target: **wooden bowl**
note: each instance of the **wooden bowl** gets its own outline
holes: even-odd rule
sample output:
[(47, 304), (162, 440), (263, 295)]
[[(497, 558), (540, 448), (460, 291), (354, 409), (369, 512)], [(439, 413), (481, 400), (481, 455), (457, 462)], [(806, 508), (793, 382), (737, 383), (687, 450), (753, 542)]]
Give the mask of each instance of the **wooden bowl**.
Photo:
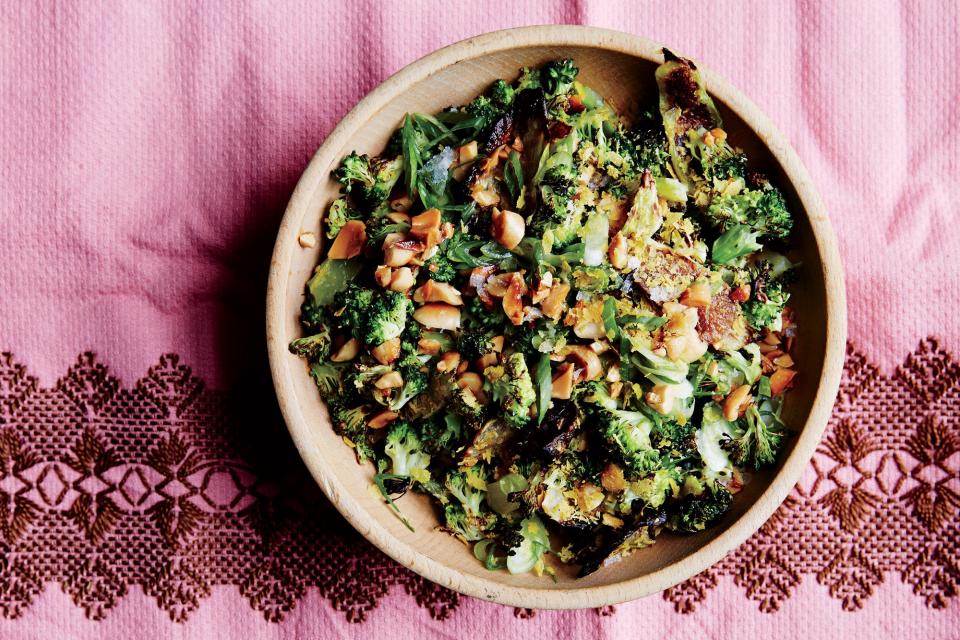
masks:
[(657, 94), (653, 71), (662, 60), (661, 45), (624, 33), (577, 26), (538, 26), (490, 33), (441, 49), (407, 66), (370, 93), (345, 117), (314, 156), (294, 191), (278, 233), (268, 286), (267, 336), (271, 368), (279, 403), (294, 441), (317, 483), (340, 512), (361, 534), (398, 562), (438, 584), (472, 596), (514, 606), (536, 608), (574, 608), (602, 606), (638, 598), (668, 588), (708, 568), (757, 530), (782, 502), (807, 465), (822, 434), (838, 388), (845, 351), (846, 315), (841, 263), (827, 215), (804, 167), (785, 139), (755, 105), (723, 79), (705, 69), (706, 85), (718, 104), (731, 139), (783, 189), (797, 219), (794, 238), (803, 265), (801, 282), (794, 287), (792, 302), (800, 324), (795, 356), (799, 372), (797, 387), (788, 395), (784, 415), (796, 434), (777, 468), (757, 475), (735, 498), (733, 510), (716, 527), (694, 535), (663, 535), (656, 544), (585, 578), (575, 579), (571, 571), (559, 570), (558, 579), (486, 571), (467, 547), (449, 535), (435, 530), (438, 518), (426, 497), (409, 494), (399, 502), (417, 531), (411, 533), (371, 491), (372, 465), (360, 466), (331, 427), (328, 411), (302, 360), (286, 351), (290, 340), (300, 335), (298, 315), (305, 284), (321, 254), (321, 247), (302, 248), (297, 241), (302, 231), (318, 233), (322, 214), (339, 190), (329, 174), (343, 156), (353, 150), (378, 154), (407, 111), (433, 113), (449, 105), (466, 103), (498, 77), (513, 78), (521, 66), (534, 66), (558, 58), (572, 57), (580, 68), (582, 81), (602, 93), (625, 117)]

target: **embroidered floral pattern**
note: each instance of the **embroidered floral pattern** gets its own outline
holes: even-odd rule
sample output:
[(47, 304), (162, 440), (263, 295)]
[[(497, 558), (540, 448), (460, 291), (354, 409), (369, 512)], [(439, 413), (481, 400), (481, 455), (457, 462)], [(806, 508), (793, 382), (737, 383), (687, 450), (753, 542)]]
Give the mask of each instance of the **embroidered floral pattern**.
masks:
[[(94, 355), (86, 352), (53, 388), (43, 388), (11, 354), (0, 354), (0, 615), (18, 618), (50, 583), (58, 583), (91, 620), (102, 619), (137, 584), (175, 621), (187, 620), (217, 585), (230, 585), (269, 621), (282, 620), (310, 589), (316, 589), (351, 621), (358, 622), (396, 585), (404, 589), (436, 619), (448, 618), (462, 598), (396, 565), (359, 537), (330, 507), (298, 461), (268, 397), (246, 389), (230, 394), (209, 390), (176, 355), (165, 355), (127, 390)], [(727, 575), (761, 611), (776, 612), (804, 580), (815, 580), (847, 611), (859, 610), (885, 580), (902, 580), (930, 608), (944, 608), (960, 593), (960, 364), (929, 338), (889, 377), (851, 347), (833, 418), (804, 478), (761, 530), (719, 564), (662, 594), (681, 613), (694, 612)], [(516, 610), (517, 617), (534, 618), (535, 610)], [(610, 606), (597, 614), (616, 615)]]

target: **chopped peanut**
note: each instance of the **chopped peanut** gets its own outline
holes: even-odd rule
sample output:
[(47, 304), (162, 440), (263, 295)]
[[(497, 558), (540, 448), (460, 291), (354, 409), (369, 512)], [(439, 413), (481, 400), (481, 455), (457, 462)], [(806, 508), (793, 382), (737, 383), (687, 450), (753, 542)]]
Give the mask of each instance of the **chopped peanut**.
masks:
[(385, 265), (381, 265), (375, 270), (374, 277), (375, 281), (381, 286), (386, 288), (390, 285), (393, 275), (393, 269)]
[(791, 385), (793, 380), (797, 373), (795, 370), (789, 369), (779, 369), (770, 376), (770, 383), (771, 393), (775, 396), (781, 394)]
[(620, 369), (619, 363), (614, 362), (607, 371), (606, 378), (607, 382), (618, 382), (621, 380)]
[(379, 363), (384, 365), (391, 364), (399, 357), (401, 342), (399, 337), (397, 337), (382, 343), (371, 349), (371, 354)]
[(624, 269), (627, 265), (628, 258), (627, 241), (621, 233), (617, 233), (610, 243), (608, 250), (608, 256), (611, 264), (615, 269), (620, 270)]
[(469, 389), (481, 404), (485, 404), (488, 398), (483, 390), (483, 379), (478, 373), (472, 372), (465, 372), (460, 374), (457, 380), (457, 384), (462, 388)]
[(725, 419), (732, 422), (743, 415), (752, 400), (750, 396), (750, 384), (744, 384), (731, 391), (724, 401), (723, 406), (723, 414)]
[(487, 353), (478, 358), (475, 363), (476, 368), (481, 371), (485, 369), (490, 366), (496, 365), (498, 361), (498, 357), (496, 353)]
[(461, 294), (455, 287), (447, 283), (443, 283), (432, 280), (427, 280), (427, 282), (415, 291), (413, 298), (415, 302), (444, 302), (456, 306), (464, 305)]
[(695, 308), (686, 308), (683, 312), (672, 316), (664, 328), (664, 336), (663, 340), (667, 355), (671, 360), (692, 363), (702, 357), (707, 350), (708, 344), (700, 338), (697, 328), (699, 320), (699, 314)]
[(410, 217), (407, 213), (401, 212), (394, 212), (387, 214), (387, 218), (396, 223), (401, 223), (410, 224)]
[(354, 359), (359, 354), (359, 340), (352, 338), (345, 343), (329, 358), (333, 362), (346, 362)]
[(410, 248), (404, 248), (398, 244), (403, 240), (396, 240), (392, 243), (387, 243), (391, 236), (400, 235), (398, 234), (388, 234), (387, 238), (384, 243), (384, 264), (391, 267), (401, 267), (410, 263), (418, 252)]
[(410, 289), (415, 283), (415, 278), (412, 271), (409, 267), (400, 267), (392, 275), (389, 285), (389, 288), (393, 291), (400, 292), (404, 292)]
[(439, 354), (442, 345), (439, 341), (427, 338), (421, 338), (418, 342), (419, 351), (425, 354), (431, 355), (435, 355)]
[(357, 220), (348, 220), (343, 226), (331, 246), (327, 257), (331, 259), (349, 259), (360, 255), (366, 242), (366, 232), (364, 223)]
[(385, 427), (394, 421), (399, 417), (399, 413), (388, 410), (386, 410), (378, 414), (368, 421), (368, 426), (372, 429), (380, 429)]
[(460, 146), (457, 150), (457, 159), (460, 164), (472, 161), (477, 157), (478, 149), (478, 142), (474, 140)]
[(561, 364), (552, 379), (552, 388), (551, 397), (558, 399), (569, 399), (572, 393), (574, 373), (574, 364), (567, 362)]
[(431, 328), (447, 330), (454, 330), (460, 328), (460, 311), (454, 306), (444, 303), (427, 303), (415, 310), (413, 318), (426, 327)]
[(709, 284), (700, 282), (696, 282), (689, 287), (680, 297), (680, 302), (686, 306), (698, 308), (706, 308), (710, 305), (712, 296)]
[(496, 241), (508, 250), (512, 250), (517, 246), (524, 236), (525, 232), (525, 223), (524, 218), (517, 213), (507, 210), (501, 210), (494, 208), (492, 214), (492, 221), (491, 234)]
[(298, 241), (301, 247), (306, 248), (313, 248), (316, 244), (316, 236), (313, 232), (305, 231), (298, 236)]
[(401, 374), (396, 371), (392, 371), (383, 375), (375, 381), (374, 386), (378, 389), (389, 389), (402, 387), (403, 381)]
[(784, 368), (789, 368), (794, 365), (794, 361), (789, 354), (783, 354), (773, 359), (773, 363), (779, 367)]
[(654, 410), (663, 415), (668, 415), (673, 411), (679, 395), (680, 389), (678, 385), (656, 384), (645, 396), (646, 403)]
[(485, 293), (490, 296), (499, 297), (503, 297), (507, 291), (507, 287), (513, 275), (512, 273), (503, 273), (489, 276), (486, 280), (484, 288)]
[(502, 352), (504, 345), (504, 339), (505, 339), (503, 335), (499, 335), (491, 338), (492, 347), (491, 349), (493, 353), (498, 353)]
[(442, 220), (441, 213), (438, 209), (431, 209), (411, 218), (411, 225), (410, 234), (414, 237), (423, 239), (427, 237), (428, 233), (432, 231), (439, 231)]
[(524, 314), (524, 308), (521, 297), (527, 293), (527, 289), (522, 274), (518, 272), (512, 273), (502, 301), (503, 309), (511, 323), (518, 326), (523, 322)]
[(436, 366), (437, 370), (442, 372), (447, 371), (452, 371), (456, 370), (460, 363), (460, 353), (455, 351), (450, 351), (443, 354)]
[(626, 488), (626, 483), (623, 471), (619, 466), (613, 463), (609, 463), (603, 470), (600, 475), (601, 484), (603, 488), (612, 493), (622, 493)]
[(540, 305), (541, 310), (545, 316), (557, 321), (562, 313), (566, 300), (571, 288), (570, 284), (563, 282), (557, 282), (551, 287), (549, 295), (543, 301)]
[(398, 212), (407, 212), (412, 207), (413, 202), (410, 196), (404, 191), (391, 199), (390, 198), (389, 205), (392, 210)]
[(580, 380), (591, 380), (602, 376), (602, 364), (598, 355), (591, 348), (581, 345), (572, 345), (568, 347), (568, 360), (572, 361), (581, 371), (580, 376)]
[(548, 296), (553, 283), (553, 276), (552, 272), (548, 271), (540, 278), (536, 289), (533, 293), (531, 299), (532, 304), (538, 304)]

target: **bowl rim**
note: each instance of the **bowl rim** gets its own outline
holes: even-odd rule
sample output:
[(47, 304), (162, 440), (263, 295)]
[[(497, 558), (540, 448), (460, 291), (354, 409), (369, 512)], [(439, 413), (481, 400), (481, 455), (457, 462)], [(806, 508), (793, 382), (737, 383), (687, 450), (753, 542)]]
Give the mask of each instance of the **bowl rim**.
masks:
[(722, 77), (698, 64), (712, 95), (716, 96), (748, 126), (762, 141), (782, 167), (806, 212), (823, 270), (826, 299), (826, 344), (822, 372), (808, 417), (788, 458), (755, 503), (715, 539), (683, 558), (645, 575), (606, 585), (563, 589), (546, 589), (505, 585), (488, 578), (465, 573), (422, 554), (411, 544), (394, 537), (374, 516), (351, 498), (342, 481), (324, 469), (308, 452), (313, 425), (307, 420), (291, 388), (294, 372), (285, 340), (278, 339), (290, 311), (284, 304), (289, 278), (289, 264), (296, 249), (302, 213), (335, 160), (333, 153), (344, 147), (355, 128), (370, 118), (384, 103), (411, 85), (454, 63), (495, 52), (530, 46), (574, 46), (598, 48), (660, 63), (662, 46), (640, 36), (596, 27), (565, 25), (545, 25), (499, 30), (472, 37), (434, 51), (402, 68), (369, 93), (340, 121), (313, 156), (293, 192), (279, 228), (271, 263), (267, 291), (266, 326), (269, 363), (280, 408), (291, 436), (311, 475), (344, 518), (376, 547), (401, 564), (429, 580), (464, 594), (516, 607), (555, 609), (599, 607), (637, 599), (669, 588), (711, 567), (755, 532), (782, 503), (807, 466), (827, 424), (839, 386), (846, 349), (846, 310), (842, 268), (836, 239), (821, 200), (803, 164), (786, 139), (760, 109)]

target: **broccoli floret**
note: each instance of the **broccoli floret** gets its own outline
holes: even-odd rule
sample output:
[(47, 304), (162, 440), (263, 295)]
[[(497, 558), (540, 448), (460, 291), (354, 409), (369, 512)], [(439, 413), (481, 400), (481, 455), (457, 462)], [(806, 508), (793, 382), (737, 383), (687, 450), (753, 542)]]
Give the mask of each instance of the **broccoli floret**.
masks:
[(312, 332), (320, 330), (326, 325), (326, 313), (322, 306), (317, 305), (312, 295), (308, 292), (300, 309), (300, 321), (305, 330)]
[(358, 211), (351, 207), (346, 198), (341, 197), (333, 201), (330, 206), (325, 220), (326, 232), (326, 236), (331, 239), (335, 238), (339, 233), (341, 229), (348, 220), (362, 219), (362, 214)]
[(429, 381), (429, 376), (422, 369), (424, 364), (429, 360), (429, 356), (419, 353), (417, 342), (422, 332), (422, 327), (416, 322), (408, 323), (401, 337), (401, 351), (399, 359), (395, 364), (395, 368), (402, 376), (404, 383), (400, 390), (390, 403), (389, 407), (393, 411), (400, 411), (408, 402), (427, 388)]
[(600, 508), (604, 495), (598, 486), (598, 479), (583, 457), (571, 454), (566, 454), (556, 460), (544, 470), (540, 482), (534, 480), (528, 493), (535, 496), (534, 503), (551, 519), (567, 527), (578, 528), (587, 528), (597, 523), (600, 518)]
[(782, 327), (782, 312), (791, 295), (784, 289), (792, 276), (792, 272), (787, 270), (778, 277), (773, 276), (771, 263), (763, 259), (758, 266), (751, 291), (751, 298), (741, 306), (746, 320), (755, 330), (769, 329), (773, 331), (779, 331)]
[(310, 368), (310, 374), (323, 397), (328, 398), (339, 396), (342, 392), (341, 372), (343, 367), (329, 362), (314, 362)]
[(465, 444), (467, 433), (462, 419), (457, 415), (449, 413), (442, 415), (436, 414), (429, 419), (420, 422), (421, 439), (427, 451), (433, 455), (440, 454), (450, 455)]
[(569, 92), (579, 72), (572, 59), (565, 59), (551, 62), (544, 66), (541, 72), (541, 76), (544, 89), (548, 97), (552, 97)]
[(704, 145), (701, 149), (700, 162), (704, 178), (711, 180), (723, 181), (732, 178), (745, 178), (747, 169), (747, 158), (743, 153), (733, 148), (725, 141), (718, 141), (709, 146)]
[(720, 484), (716, 484), (699, 495), (688, 495), (676, 505), (668, 519), (667, 526), (670, 530), (691, 533), (701, 531), (717, 521), (732, 508), (732, 494)]
[(644, 472), (653, 470), (659, 462), (658, 452), (651, 446), (650, 435), (654, 423), (643, 412), (633, 411), (616, 410), (599, 412), (602, 432), (607, 440), (613, 447), (617, 453), (629, 467), (637, 471)]
[(366, 432), (367, 428), (365, 410), (361, 407), (348, 407), (338, 402), (331, 402), (331, 416), (335, 431), (344, 438), (347, 443), (354, 448), (359, 461), (363, 462), (374, 457), (374, 453), (367, 439)]
[(456, 268), (444, 251), (437, 251), (436, 254), (425, 262), (421, 271), (430, 279), (438, 282), (447, 283), (452, 282), (458, 273)]
[(444, 507), (444, 516), (447, 530), (466, 542), (472, 542), (483, 539), (486, 533), (496, 525), (496, 516), (491, 513), (476, 515), (470, 514), (459, 505), (450, 503)]
[(574, 169), (568, 165), (559, 165), (546, 171), (539, 183), (541, 197), (539, 205), (531, 220), (530, 227), (530, 235), (542, 237), (549, 231), (553, 239), (553, 245), (561, 247), (575, 241), (582, 222), (582, 211), (580, 207), (571, 206), (571, 200), (576, 192)]
[(291, 353), (312, 360), (319, 360), (328, 356), (330, 350), (331, 340), (329, 331), (325, 326), (321, 326), (319, 332), (315, 334), (306, 336), (293, 340), (288, 347)]
[(626, 465), (637, 471), (644, 472), (652, 470), (659, 461), (658, 451), (651, 445), (651, 433), (654, 427), (654, 421), (644, 413), (619, 409), (616, 400), (610, 396), (606, 386), (602, 381), (594, 380), (583, 386), (579, 393), (582, 407), (596, 424), (613, 451)]
[(474, 360), (492, 350), (493, 346), (493, 342), (487, 333), (478, 329), (466, 329), (461, 332), (457, 342), (457, 350), (463, 360)]
[(723, 440), (721, 445), (736, 465), (747, 469), (756, 470), (773, 464), (786, 439), (786, 431), (777, 411), (764, 402), (763, 413), (754, 405), (748, 408), (745, 418), (746, 428), (741, 435)]
[(480, 465), (475, 465), (463, 471), (452, 471), (447, 475), (444, 485), (452, 499), (445, 509), (445, 515), (448, 527), (468, 541), (480, 539), (485, 532), (493, 528), (497, 523), (496, 515), (484, 508), (484, 500), (489, 479), (484, 468)]
[(450, 407), (453, 412), (464, 420), (467, 424), (479, 429), (483, 419), (484, 409), (472, 391), (467, 388), (462, 388), (458, 386), (453, 391), (451, 398)]
[(372, 159), (365, 155), (358, 154), (354, 151), (344, 158), (339, 168), (334, 171), (334, 175), (341, 184), (343, 192), (358, 196), (363, 203), (371, 207), (375, 207), (386, 200), (402, 173), (402, 155), (391, 159), (378, 157)]
[(654, 177), (664, 176), (664, 170), (670, 160), (669, 150), (662, 123), (650, 117), (645, 118), (636, 126), (628, 130), (620, 129), (608, 138), (608, 145), (610, 149), (617, 152), (624, 161), (623, 172), (626, 176), (638, 175), (645, 169), (649, 170)]
[(713, 226), (725, 232), (737, 225), (745, 225), (758, 236), (778, 238), (787, 238), (793, 225), (793, 219), (788, 210), (782, 192), (767, 181), (763, 181), (758, 189), (746, 188), (734, 195), (722, 195), (711, 200), (706, 210), (706, 216)]
[(407, 476), (417, 482), (423, 483), (429, 481), (430, 475), (428, 468), (430, 461), (430, 456), (424, 451), (424, 447), (412, 426), (407, 421), (398, 421), (391, 426), (385, 440), (384, 451), (392, 462), (391, 473), (396, 475)]
[(344, 291), (337, 294), (336, 305), (343, 310), (340, 318), (351, 331), (353, 336), (367, 345), (374, 346), (400, 336), (404, 329), (408, 313), (413, 305), (403, 293), (383, 290), (375, 291), (351, 284)]
[(514, 353), (507, 357), (503, 365), (489, 366), (484, 372), (485, 377), (491, 382), (494, 401), (499, 402), (503, 410), (503, 418), (509, 425), (515, 428), (521, 428), (529, 422), (530, 409), (536, 399), (536, 394), (529, 371), (522, 353)]
[(541, 88), (541, 73), (539, 69), (523, 67), (520, 71), (520, 75), (516, 82), (516, 92), (520, 92), (529, 89)]
[(484, 95), (480, 95), (466, 106), (466, 111), (472, 116), (479, 120), (479, 129), (485, 129), (497, 120), (502, 113), (502, 109), (497, 106), (490, 98)]
[(491, 310), (486, 308), (479, 297), (472, 297), (467, 300), (462, 313), (462, 322), (464, 326), (469, 329), (488, 330), (496, 330), (502, 327), (507, 320), (500, 304), (496, 304)]
[(494, 104), (502, 109), (509, 107), (513, 103), (515, 96), (515, 91), (511, 85), (502, 79), (498, 79), (492, 85), (489, 92), (491, 100)]

